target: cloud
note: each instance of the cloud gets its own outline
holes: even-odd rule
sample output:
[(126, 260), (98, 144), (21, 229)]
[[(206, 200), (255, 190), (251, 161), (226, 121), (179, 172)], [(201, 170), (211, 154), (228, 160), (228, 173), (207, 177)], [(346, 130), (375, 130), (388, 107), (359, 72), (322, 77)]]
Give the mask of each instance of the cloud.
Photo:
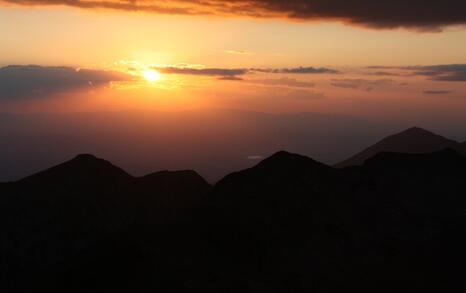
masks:
[(450, 65), (444, 65), (422, 66), (418, 66), (402, 67), (402, 69), (414, 71), (412, 72), (417, 75), (429, 77), (429, 79), (437, 81), (452, 81), (461, 82), (466, 81), (466, 64), (452, 64)]
[(384, 86), (403, 85), (395, 80), (387, 79), (366, 80), (364, 79), (331, 79), (331, 85), (335, 87), (349, 89), (357, 89), (361, 90), (370, 91), (378, 87)]
[(0, 68), (0, 100), (5, 100), (23, 98), (34, 98), (46, 96), (48, 94), (77, 89), (104, 85), (114, 81), (127, 81), (131, 79), (131, 76), (119, 72), (98, 70), (82, 69), (77, 69), (69, 67), (48, 67), (33, 65), (22, 66), (16, 65), (12, 65)]
[(260, 155), (250, 155), (252, 156), (248, 156), (247, 159), (250, 160), (263, 160), (264, 158), (264, 156)]
[(369, 73), (369, 75), (380, 76), (403, 76), (402, 74), (393, 72), (383, 71), (377, 71)]
[(205, 68), (183, 67), (170, 66), (166, 67), (153, 67), (161, 73), (168, 74), (190, 75), (209, 76), (215, 76), (219, 77), (224, 80), (240, 80), (239, 76), (247, 74), (250, 71), (247, 69), (236, 69), (214, 68)]
[(223, 77), (219, 77), (218, 80), (234, 81), (243, 81), (244, 79), (240, 77), (236, 76), (221, 76)]
[(225, 53), (235, 55), (252, 55), (253, 53), (248, 51), (240, 50), (226, 50)]
[(275, 79), (251, 79), (245, 80), (245, 82), (264, 85), (271, 86), (282, 86), (300, 88), (311, 88), (315, 86), (315, 84), (311, 82), (309, 82), (297, 80), (293, 78), (283, 77), (285, 78)]
[(409, 0), (384, 0), (380, 1), (368, 0), (239, 0), (232, 1), (220, 0), (174, 0), (170, 1), (162, 0), (0, 0), (0, 2), (23, 5), (64, 5), (90, 9), (97, 9), (101, 8), (131, 11), (144, 11), (163, 14), (207, 15), (243, 16), (259, 18), (284, 18), (302, 21), (338, 21), (356, 25), (380, 29), (405, 28), (413, 28), (419, 30), (437, 31), (446, 26), (453, 25), (461, 25), (466, 23), (466, 0)]
[(263, 69), (259, 68), (251, 69), (253, 71), (261, 72), (266, 73), (270, 73), (291, 74), (334, 74), (338, 73), (338, 71), (333, 69), (322, 67), (296, 67), (294, 68), (275, 68)]
[(164, 66), (155, 66), (153, 68), (161, 73), (166, 74), (193, 75), (219, 77), (220, 80), (242, 80), (241, 76), (251, 73), (257, 72), (261, 73), (284, 74), (334, 74), (339, 72), (337, 70), (321, 67), (306, 67), (284, 68), (252, 68), (248, 69), (244, 68), (235, 69), (225, 68), (205, 68), (199, 65), (181, 64), (182, 65)]
[[(441, 64), (443, 65), (412, 66), (370, 66), (365, 68), (371, 69), (375, 69), (384, 70), (380, 72), (392, 73), (385, 70), (397, 70), (402, 72), (393, 73), (393, 76), (422, 76), (427, 77), (431, 80), (438, 81), (444, 81), (461, 82), (466, 81), (466, 64)], [(370, 73), (368, 74), (372, 75), (375, 73)]]
[(443, 95), (452, 93), (454, 91), (448, 90), (427, 90), (423, 92), (426, 95)]

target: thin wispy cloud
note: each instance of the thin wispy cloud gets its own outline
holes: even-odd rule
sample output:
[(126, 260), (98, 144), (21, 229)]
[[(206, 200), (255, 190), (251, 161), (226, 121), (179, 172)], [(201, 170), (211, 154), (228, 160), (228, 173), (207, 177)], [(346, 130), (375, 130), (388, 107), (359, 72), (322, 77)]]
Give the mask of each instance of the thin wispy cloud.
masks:
[(286, 77), (282, 77), (284, 78), (274, 79), (251, 79), (245, 80), (245, 82), (262, 85), (271, 86), (283, 86), (287, 87), (304, 88), (312, 88), (316, 85), (314, 83), (306, 81), (302, 81), (292, 78)]
[(299, 66), (301, 67), (285, 68), (259, 68), (252, 69), (250, 70), (260, 72), (267, 73), (291, 74), (334, 74), (338, 73), (338, 71), (334, 69), (322, 67), (309, 67)]
[(453, 91), (449, 90), (427, 90), (422, 92), (426, 95), (445, 95), (453, 93)]
[(402, 85), (401, 83), (391, 79), (377, 79), (373, 80), (359, 79), (332, 79), (330, 84), (334, 87), (348, 89), (362, 90), (367, 91), (371, 91), (380, 87), (394, 86), (398, 86)]
[[(234, 69), (228, 68), (205, 68), (198, 65), (194, 66), (188, 64), (184, 64), (179, 66), (155, 66), (152, 68), (164, 74), (192, 75), (205, 76), (210, 76), (219, 77), (223, 80), (241, 80), (244, 75), (257, 72), (259, 73), (282, 74), (335, 74), (339, 72), (333, 69), (322, 67), (303, 67), (281, 68), (238, 68)], [(284, 80), (280, 81), (284, 83)]]
[(225, 53), (233, 55), (241, 55), (245, 56), (249, 55), (253, 55), (254, 53), (248, 51), (242, 50), (226, 50)]
[(381, 76), (395, 76), (393, 77), (399, 76), (403, 76), (403, 74), (394, 72), (384, 71), (374, 71), (376, 72), (372, 72), (368, 73), (368, 75)]
[(466, 64), (452, 64), (450, 65), (444, 65), (422, 66), (418, 66), (404, 67), (403, 69), (411, 70), (414, 74), (427, 77), (432, 80), (439, 81), (451, 81), (462, 82), (466, 81)]
[(422, 65), (408, 66), (369, 66), (365, 68), (369, 69), (380, 70), (382, 71), (379, 71), (367, 73), (368, 75), (405, 76), (417, 76), (426, 77), (431, 80), (436, 81), (442, 81), (461, 82), (466, 81), (466, 64), (440, 64), (438, 65), (428, 65), (420, 66)]

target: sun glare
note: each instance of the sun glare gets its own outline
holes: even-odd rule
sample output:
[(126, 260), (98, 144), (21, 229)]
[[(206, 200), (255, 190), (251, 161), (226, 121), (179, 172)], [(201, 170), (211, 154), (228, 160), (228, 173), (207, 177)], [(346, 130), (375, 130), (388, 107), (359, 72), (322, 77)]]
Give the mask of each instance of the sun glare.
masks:
[(143, 73), (144, 78), (148, 81), (150, 82), (154, 82), (160, 80), (161, 76), (160, 73), (154, 70), (150, 69), (151, 70), (145, 70)]

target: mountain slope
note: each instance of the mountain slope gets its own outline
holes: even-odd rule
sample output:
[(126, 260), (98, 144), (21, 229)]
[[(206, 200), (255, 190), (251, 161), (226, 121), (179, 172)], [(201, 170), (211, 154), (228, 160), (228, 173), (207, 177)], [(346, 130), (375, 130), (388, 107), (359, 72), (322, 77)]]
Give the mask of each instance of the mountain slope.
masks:
[(459, 143), (418, 127), (413, 127), (400, 133), (389, 136), (383, 139), (374, 145), (353, 156), (350, 158), (335, 165), (335, 167), (341, 168), (344, 167), (362, 165), (364, 161), (374, 156), (380, 152), (416, 153), (430, 153), (449, 148), (455, 149), (462, 153), (466, 154), (466, 149)]

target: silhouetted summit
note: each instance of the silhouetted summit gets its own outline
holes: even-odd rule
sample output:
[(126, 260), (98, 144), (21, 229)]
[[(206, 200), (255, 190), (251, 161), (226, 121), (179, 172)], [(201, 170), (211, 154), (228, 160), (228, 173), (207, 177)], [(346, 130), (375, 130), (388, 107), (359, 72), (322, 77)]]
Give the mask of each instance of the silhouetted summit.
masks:
[(366, 160), (381, 152), (413, 153), (429, 153), (449, 148), (454, 149), (462, 153), (466, 154), (466, 149), (459, 143), (418, 127), (413, 127), (397, 134), (386, 137), (374, 145), (369, 147), (361, 152), (346, 160), (337, 164), (336, 167), (343, 167), (361, 165)]
[(307, 168), (312, 165), (317, 168), (329, 168), (326, 165), (316, 161), (308, 157), (302, 155), (290, 153), (285, 151), (280, 151), (267, 158), (263, 160), (254, 168), (259, 169), (264, 168), (262, 169), (273, 168), (277, 169), (284, 168), (292, 168), (292, 169), (305, 167)]
[[(291, 188), (293, 190), (298, 190), (300, 185), (304, 185), (308, 188), (315, 183), (321, 184), (325, 184), (328, 175), (334, 171), (331, 167), (316, 161), (308, 157), (281, 151), (262, 161), (252, 168), (230, 174), (216, 184), (213, 191), (210, 196), (217, 205), (225, 205), (227, 201), (237, 203), (243, 205), (244, 210), (252, 209), (253, 206), (262, 206), (265, 200), (269, 204), (279, 206), (281, 202), (288, 200), (277, 195), (278, 190), (285, 188)], [(239, 198), (245, 198), (254, 199), (256, 203), (248, 202), (242, 202)], [(282, 196), (291, 196), (295, 194), (291, 194)]]
[(53, 183), (57, 185), (68, 184), (98, 184), (104, 181), (112, 181), (117, 184), (121, 183), (122, 180), (127, 181), (133, 177), (121, 169), (113, 165), (109, 162), (89, 154), (81, 154), (66, 162), (46, 170), (20, 180), (21, 183), (37, 183), (44, 184), (53, 181)]

